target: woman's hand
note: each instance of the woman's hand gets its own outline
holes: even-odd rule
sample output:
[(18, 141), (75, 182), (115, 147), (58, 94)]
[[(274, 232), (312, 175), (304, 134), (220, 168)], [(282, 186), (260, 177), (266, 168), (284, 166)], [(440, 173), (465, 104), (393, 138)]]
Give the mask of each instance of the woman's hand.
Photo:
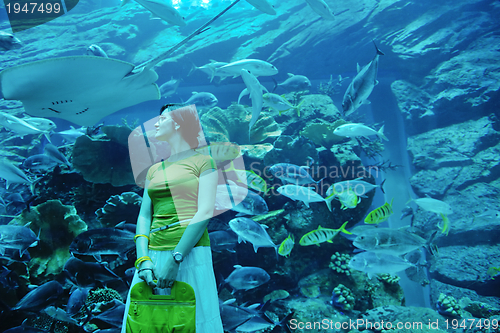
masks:
[(151, 262), (147, 261), (148, 262), (143, 262), (138, 272), (138, 276), (143, 280), (152, 288), (156, 287), (156, 285), (154, 282), (154, 268)]
[(156, 287), (161, 288), (169, 288), (173, 286), (174, 281), (176, 281), (177, 276), (179, 268), (179, 264), (174, 260), (172, 256), (168, 256), (166, 262), (162, 265), (154, 270), (154, 274), (157, 279), (157, 283)]

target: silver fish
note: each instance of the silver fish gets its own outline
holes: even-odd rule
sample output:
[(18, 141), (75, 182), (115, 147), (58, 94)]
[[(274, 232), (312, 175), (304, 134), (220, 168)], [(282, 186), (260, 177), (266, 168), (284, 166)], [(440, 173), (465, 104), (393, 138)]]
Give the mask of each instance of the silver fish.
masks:
[(254, 250), (257, 253), (258, 248), (263, 247), (273, 247), (277, 254), (278, 247), (271, 239), (269, 235), (265, 229), (268, 228), (266, 225), (260, 224), (248, 218), (243, 217), (239, 217), (229, 221), (229, 225), (232, 230), (238, 235), (238, 242), (241, 243), (241, 241), (245, 242), (249, 242), (253, 244)]
[(385, 254), (399, 256), (428, 245), (428, 241), (418, 235), (399, 229), (383, 228), (379, 228), (371, 227), (373, 228), (368, 228), (356, 234), (357, 236), (353, 243), (355, 247), (378, 254)]
[(376, 54), (372, 61), (364, 67), (360, 69), (358, 64), (358, 73), (348, 87), (344, 95), (342, 106), (345, 116), (348, 116), (356, 110), (364, 103), (370, 103), (367, 99), (373, 90), (374, 86), (378, 84), (377, 77), (379, 56), (385, 54), (379, 50), (374, 42), (376, 49)]
[(257, 267), (243, 267), (239, 265), (234, 266), (235, 269), (225, 280), (233, 289), (238, 290), (247, 290), (255, 288), (269, 281), (270, 277), (266, 271), (261, 268)]
[(291, 73), (288, 73), (288, 78), (283, 82), (278, 84), (277, 87), (281, 87), (285, 89), (290, 92), (297, 91), (302, 91), (309, 90), (312, 86), (310, 81), (306, 76), (300, 75), (295, 75)]
[(88, 55), (101, 57), (108, 58), (108, 56), (104, 50), (100, 47), (98, 45), (92, 44), (87, 49), (86, 54)]
[(0, 50), (2, 51), (6, 51), (20, 48), (22, 46), (22, 42), (12, 34), (1, 31), (0, 32)]
[(384, 254), (378, 254), (371, 252), (363, 252), (354, 256), (350, 261), (348, 265), (351, 269), (357, 270), (366, 273), (370, 279), (374, 274), (387, 273), (393, 275), (410, 267), (415, 267), (415, 265), (401, 258), (392, 255)]
[(33, 231), (29, 228), (25, 226), (13, 225), (0, 225), (0, 254), (5, 255), (7, 249), (14, 249), (19, 251), (20, 257), (26, 252), (29, 247), (34, 247), (38, 245), (39, 239)]

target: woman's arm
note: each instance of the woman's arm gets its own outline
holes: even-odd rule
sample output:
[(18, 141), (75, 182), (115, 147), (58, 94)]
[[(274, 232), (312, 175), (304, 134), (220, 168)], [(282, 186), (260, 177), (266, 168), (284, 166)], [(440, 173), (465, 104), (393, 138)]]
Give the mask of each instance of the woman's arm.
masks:
[(211, 218), (212, 218), (215, 205), (215, 199), (218, 181), (218, 172), (211, 169), (206, 171), (200, 176), (198, 196), (198, 210), (191, 220), (174, 251), (182, 253), (185, 258), (198, 242), (203, 234)]
[[(147, 191), (150, 181), (146, 179), (142, 202), (136, 225), (136, 235), (145, 235), (149, 238), (152, 216), (152, 203)], [(155, 286), (153, 279), (153, 264), (150, 260), (141, 262), (139, 269), (139, 277), (151, 286)], [(136, 248), (137, 258), (150, 255), (148, 247), (149, 243), (149, 239), (145, 237), (136, 237)]]
[[(188, 225), (174, 251), (182, 253), (185, 258), (202, 236), (207, 226), (210, 219), (213, 215), (213, 211), (215, 206), (215, 198), (218, 181), (218, 172), (211, 169), (204, 172), (200, 175), (198, 194), (198, 209)], [(158, 274), (155, 273), (158, 279), (158, 288), (168, 288), (176, 279), (179, 265), (170, 255), (165, 265), (158, 269)]]

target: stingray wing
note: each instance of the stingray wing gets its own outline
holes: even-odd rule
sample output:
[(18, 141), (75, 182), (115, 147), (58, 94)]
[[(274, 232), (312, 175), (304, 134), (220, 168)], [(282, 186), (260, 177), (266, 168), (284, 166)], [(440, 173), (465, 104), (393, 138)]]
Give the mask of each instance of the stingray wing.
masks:
[(81, 126), (92, 126), (104, 117), (124, 108), (150, 100), (160, 99), (160, 92), (155, 82), (159, 76), (152, 69), (145, 69), (137, 73), (130, 74), (134, 68), (132, 64), (122, 61), (108, 58), (88, 56), (71, 56), (38, 61), (13, 67), (0, 72), (0, 83), (4, 98), (10, 100), (20, 100), (23, 104), (27, 113), (33, 116), (42, 117), (58, 117), (72, 122)]

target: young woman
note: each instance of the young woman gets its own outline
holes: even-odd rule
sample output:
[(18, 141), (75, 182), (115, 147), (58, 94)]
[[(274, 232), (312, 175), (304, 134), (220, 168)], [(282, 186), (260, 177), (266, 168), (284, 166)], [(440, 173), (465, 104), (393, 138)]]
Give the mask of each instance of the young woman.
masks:
[[(166, 288), (170, 288), (176, 280), (186, 282), (194, 288), (196, 300), (196, 333), (223, 333), (208, 234), (207, 225), (213, 214), (218, 178), (215, 163), (211, 157), (197, 153), (194, 149), (198, 147), (199, 142), (198, 137), (201, 127), (196, 110), (193, 106), (170, 111), (167, 104), (161, 110), (161, 114), (157, 123), (155, 138), (162, 141), (167, 141), (171, 149), (171, 154), (168, 159), (152, 166), (147, 174), (144, 194), (136, 229), (137, 270), (132, 281), (132, 286), (142, 280), (152, 287), (157, 287), (157, 294), (166, 294)], [(130, 295), (127, 301), (122, 333), (126, 332), (126, 319), (130, 302)]]

